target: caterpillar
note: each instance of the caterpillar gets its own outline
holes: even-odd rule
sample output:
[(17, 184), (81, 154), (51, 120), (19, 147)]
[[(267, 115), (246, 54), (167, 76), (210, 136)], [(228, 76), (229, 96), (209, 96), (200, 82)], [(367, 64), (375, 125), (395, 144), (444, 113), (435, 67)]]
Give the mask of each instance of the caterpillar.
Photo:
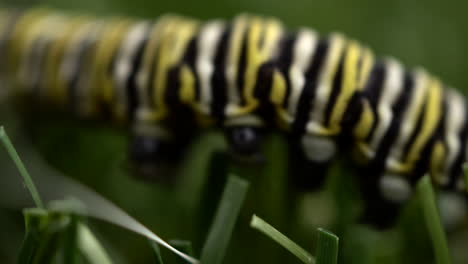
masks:
[(68, 110), (83, 118), (102, 116), (128, 127), (132, 135), (128, 153), (141, 173), (150, 174), (165, 162), (175, 162), (198, 129), (208, 127), (217, 127), (224, 131), (231, 152), (239, 159), (256, 162), (262, 159), (260, 148), (264, 135), (272, 130), (281, 131), (290, 142), (291, 159), (303, 175), (304, 183), (316, 188), (323, 180), (316, 169), (326, 170), (338, 151), (347, 150), (364, 169), (362, 179), (363, 193), (371, 211), (389, 216), (408, 198), (417, 180), (428, 172), (436, 185), (444, 189), (467, 192), (461, 167), (466, 159), (468, 127), (468, 111), (464, 96), (421, 68), (409, 69), (392, 57), (376, 57), (368, 47), (339, 33), (321, 35), (309, 28), (288, 31), (277, 19), (243, 14), (230, 21), (215, 20), (204, 23), (177, 15), (167, 15), (155, 20), (139, 20), (122, 17), (98, 18), (79, 14), (68, 15), (45, 9), (32, 9), (24, 11), (2, 10), (0, 14), (0, 50), (2, 61), (2, 79), (8, 80), (18, 93), (27, 95), (35, 101)]

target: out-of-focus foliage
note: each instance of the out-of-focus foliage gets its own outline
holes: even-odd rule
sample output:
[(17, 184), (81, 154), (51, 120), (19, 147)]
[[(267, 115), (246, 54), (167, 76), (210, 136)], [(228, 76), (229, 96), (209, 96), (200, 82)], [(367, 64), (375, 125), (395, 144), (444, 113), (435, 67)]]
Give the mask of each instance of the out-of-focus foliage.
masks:
[[(316, 227), (323, 226), (340, 236), (340, 248), (339, 263), (430, 263), (433, 257), (428, 234), (424, 226), (420, 209), (414, 201), (407, 207), (397, 228), (384, 232), (377, 232), (367, 227), (354, 224), (361, 205), (350, 165), (345, 159), (334, 166), (324, 191), (312, 194), (297, 193), (288, 187), (288, 173), (285, 158), (285, 144), (276, 134), (265, 147), (270, 162), (264, 167), (240, 167), (220, 158), (221, 154), (211, 155), (225, 149), (220, 133), (212, 132), (204, 134), (194, 145), (184, 162), (178, 183), (173, 186), (163, 186), (140, 181), (130, 177), (125, 169), (126, 135), (123, 129), (108, 126), (104, 123), (78, 121), (51, 113), (40, 115), (25, 114), (26, 119), (5, 111), (1, 107), (0, 122), (8, 128), (20, 124), (27, 139), (32, 139), (33, 146), (52, 167), (88, 185), (114, 202), (164, 238), (190, 240), (198, 258), (224, 185), (225, 177), (216, 177), (231, 171), (251, 181), (250, 189), (234, 231), (226, 257), (226, 263), (296, 263), (296, 259), (277, 245), (249, 227), (250, 216), (255, 213), (286, 234), (303, 247), (312, 252), (316, 244)], [(447, 83), (467, 92), (468, 74), (463, 73), (468, 67), (468, 54), (464, 51), (468, 44), (468, 21), (466, 14), (468, 1), (382, 1), (360, 0), (351, 1), (265, 0), (201, 0), (197, 1), (97, 0), (66, 1), (62, 0), (38, 0), (32, 1), (62, 10), (76, 10), (102, 15), (121, 15), (137, 17), (154, 18), (163, 13), (177, 13), (201, 19), (230, 18), (242, 12), (256, 13), (278, 17), (290, 28), (311, 27), (322, 33), (340, 31), (369, 45), (377, 54), (397, 57), (408, 66), (421, 65), (437, 75)], [(153, 253), (146, 240), (116, 227), (98, 222), (90, 222), (117, 263), (153, 263)], [(0, 263), (14, 263), (24, 232), (21, 210), (11, 208), (0, 210)], [(449, 235), (451, 249), (459, 263), (467, 260), (468, 231), (457, 230)], [(18, 180), (18, 176), (6, 153), (0, 152), (0, 176)], [(166, 250), (161, 250), (165, 260), (173, 258)], [(0, 193), (4, 193), (4, 186), (0, 186)], [(14, 141), (19, 138), (9, 133)], [(24, 161), (28, 166), (27, 154)]]

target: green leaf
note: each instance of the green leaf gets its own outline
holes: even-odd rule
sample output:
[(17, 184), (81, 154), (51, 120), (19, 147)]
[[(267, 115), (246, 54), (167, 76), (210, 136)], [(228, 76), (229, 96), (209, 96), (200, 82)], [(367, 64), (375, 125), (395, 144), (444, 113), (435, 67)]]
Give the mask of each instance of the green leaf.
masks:
[(260, 218), (255, 215), (253, 215), (250, 225), (251, 227), (260, 231), (285, 248), (298, 258), (303, 262), (309, 264), (314, 264), (315, 260), (313, 256), (294, 242), (280, 232), (272, 226)]
[(320, 228), (318, 230), (319, 233), (318, 240), (316, 258), (316, 264), (337, 264), (338, 252), (339, 238), (332, 233), (324, 229)]
[(161, 253), (159, 245), (155, 242), (151, 240), (148, 240), (149, 243), (154, 253), (155, 259), (155, 263), (158, 264), (162, 264), (164, 263), (162, 259)]
[(78, 226), (80, 219), (80, 217), (76, 215), (70, 215), (70, 219), (71, 221), (67, 229), (64, 234), (63, 249), (63, 263), (72, 264), (79, 263), (79, 257), (80, 257), (78, 249)]
[(236, 176), (230, 176), (226, 185), (209, 233), (201, 253), (201, 263), (206, 264), (215, 264), (222, 263), (224, 257), (240, 210), (246, 195), (248, 187), (248, 182)]
[(425, 219), (431, 238), (434, 250), (435, 251), (436, 263), (441, 264), (449, 264), (451, 263), (449, 251), (447, 241), (444, 230), (442, 225), (437, 207), (436, 202), (434, 191), (432, 187), (431, 181), (428, 175), (425, 175), (419, 182), (417, 188)]
[(20, 173), (23, 178), (26, 187), (29, 191), (37, 207), (44, 208), (44, 205), (36, 188), (32, 179), (23, 163), (20, 158), (16, 150), (10, 140), (3, 126), (0, 126), (0, 139), (2, 143), (6, 149), (10, 157), (11, 157)]

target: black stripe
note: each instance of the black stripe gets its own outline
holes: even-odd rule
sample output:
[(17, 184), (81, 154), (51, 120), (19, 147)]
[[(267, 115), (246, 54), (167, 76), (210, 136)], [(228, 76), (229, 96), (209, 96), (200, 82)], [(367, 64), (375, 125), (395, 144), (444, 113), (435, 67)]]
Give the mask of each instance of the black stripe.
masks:
[(130, 73), (126, 81), (125, 90), (126, 88), (127, 110), (126, 108), (129, 121), (134, 120), (137, 106), (138, 106), (138, 99), (137, 78), (137, 74), (140, 70), (142, 65), (144, 52), (149, 41), (149, 34), (150, 36), (152, 26), (148, 26), (145, 32), (145, 36), (143, 40), (138, 44), (137, 50), (133, 58), (132, 63), (132, 68)]
[(377, 175), (382, 175), (383, 169), (385, 169), (385, 164), (389, 153), (396, 139), (398, 138), (401, 125), (401, 121), (404, 114), (410, 103), (413, 98), (414, 88), (414, 77), (411, 72), (406, 71), (405, 74), (403, 84), (403, 91), (400, 95), (396, 101), (392, 106), (393, 117), (389, 127), (381, 141), (378, 147), (374, 158), (371, 163), (371, 171)]
[(404, 149), (403, 147), (405, 155), (404, 157), (406, 160), (406, 156), (409, 152), (409, 151), (415, 140), (420, 133), (420, 131), (423, 125), (423, 121), (425, 117), (426, 113), (427, 114), (425, 110), (427, 106), (427, 98), (429, 95), (429, 88), (424, 99), (425, 101), (422, 107), (422, 111), (420, 114), (420, 115), (417, 120), (416, 125), (410, 136), (408, 141), (404, 147)]
[(461, 130), (457, 136), (460, 143), (460, 149), (455, 160), (453, 165), (450, 171), (449, 178), (448, 186), (447, 187), (451, 189), (455, 189), (458, 181), (460, 177), (464, 177), (463, 165), (466, 160), (466, 156), (465, 147), (467, 143), (468, 137), (468, 111), (466, 102), (463, 97), (464, 103), (464, 113), (463, 118), (464, 118), (463, 122), (464, 122), (463, 126)]
[(291, 87), (289, 71), (291, 66), (294, 50), (294, 45), (298, 37), (298, 33), (288, 33), (280, 42), (279, 47), (280, 45), (280, 52), (278, 57), (276, 61), (276, 66), (282, 74), (285, 79), (286, 83), (286, 90), (283, 103), (283, 107), (287, 108), (289, 100), (287, 100), (290, 94)]
[(39, 99), (41, 95), (41, 91), (47, 87), (43, 87), (43, 82), (42, 78), (45, 78), (44, 70), (46, 69), (47, 59), (47, 54), (49, 53), (51, 45), (52, 44), (50, 39), (45, 39), (40, 37), (35, 40), (34, 47), (33, 58), (31, 64), (35, 66), (32, 69), (32, 73), (30, 77), (32, 81), (32, 87), (30, 87), (35, 97), (36, 95)]
[[(151, 64), (149, 68), (149, 77), (147, 87), (147, 93), (149, 105), (150, 108), (154, 108), (155, 104), (154, 103), (154, 96), (155, 90), (154, 92), (155, 87), (154, 87), (156, 71), (157, 71), (159, 66), (158, 62), (160, 54), (159, 55), (161, 46), (159, 41), (155, 44), (157, 45), (155, 48), (154, 56), (151, 60)], [(154, 47), (147, 46), (147, 49), (151, 49)], [(145, 49), (145, 53), (147, 52)]]
[(247, 66), (247, 50), (248, 37), (250, 29), (247, 29), (244, 33), (243, 39), (241, 45), (241, 49), (237, 70), (236, 83), (239, 95), (240, 101), (240, 105), (245, 105), (246, 102), (245, 99), (243, 91), (244, 91), (245, 87), (244, 88), (245, 83), (246, 71), (245, 73)]
[(190, 67), (195, 79), (194, 84), (195, 96), (195, 98), (198, 102), (200, 99), (200, 78), (197, 73), (196, 68), (196, 59), (198, 55), (197, 53), (198, 47), (198, 36), (197, 36), (190, 41), (186, 48), (185, 55), (184, 53), (183, 63)]
[(378, 103), (380, 99), (384, 86), (384, 81), (387, 75), (385, 65), (382, 61), (377, 61), (373, 68), (369, 79), (363, 91), (364, 95), (369, 103), (374, 114), (374, 120), (371, 127), (370, 131), (365, 140), (365, 141), (369, 143), (374, 134), (377, 127), (377, 125), (380, 121), (380, 116), (378, 112)]
[(84, 78), (81, 76), (85, 75), (88, 69), (85, 68), (85, 64), (89, 59), (89, 52), (92, 52), (95, 42), (91, 39), (87, 39), (77, 44), (81, 46), (79, 50), (77, 65), (76, 70), (72, 75), (70, 79), (67, 81), (68, 97), (70, 104), (70, 110), (75, 113), (78, 113), (80, 101), (82, 98), (79, 97), (79, 92), (78, 90), (81, 78)]
[(443, 142), (445, 129), (445, 125), (447, 116), (447, 104), (445, 92), (441, 99), (439, 107), (443, 110), (440, 118), (435, 129), (426, 143), (423, 148), (419, 155), (420, 159), (416, 162), (414, 171), (411, 174), (411, 178), (410, 180), (411, 184), (415, 185), (421, 177), (429, 171), (432, 153), (434, 149), (435, 144), (438, 140)]
[(329, 39), (321, 39), (318, 44), (316, 51), (312, 59), (312, 62), (305, 74), (306, 83), (302, 91), (299, 99), (297, 112), (296, 116), (292, 125), (292, 133), (301, 135), (305, 131), (305, 127), (309, 119), (309, 113), (312, 106), (312, 102), (315, 96), (315, 92), (317, 84), (319, 72), (326, 58), (327, 53), (329, 46)]
[(327, 127), (330, 125), (332, 111), (335, 107), (336, 102), (340, 93), (343, 88), (342, 84), (343, 80), (344, 70), (344, 65), (346, 57), (346, 53), (344, 50), (342, 53), (336, 73), (335, 73), (332, 85), (332, 89), (329, 100), (326, 106), (324, 114), (325, 116), (325, 122), (324, 122)]
[(164, 95), (165, 101), (169, 108), (174, 109), (180, 109), (181, 105), (179, 94), (181, 87), (180, 71), (183, 64), (185, 64), (190, 67), (191, 70), (195, 79), (194, 86), (196, 94), (196, 100), (200, 100), (200, 90), (199, 77), (195, 70), (195, 65), (197, 56), (198, 44), (198, 38), (197, 33), (188, 43), (185, 50), (182, 60), (177, 64), (169, 69), (167, 79), (166, 87), (167, 87), (166, 91)]
[(225, 30), (222, 34), (220, 39), (214, 59), (214, 70), (211, 81), (211, 84), (213, 99), (210, 110), (216, 121), (222, 123), (225, 117), (224, 109), (227, 103), (226, 86), (226, 79), (225, 75), (226, 65), (226, 59), (229, 41), (231, 36), (232, 30), (231, 26), (227, 26)]

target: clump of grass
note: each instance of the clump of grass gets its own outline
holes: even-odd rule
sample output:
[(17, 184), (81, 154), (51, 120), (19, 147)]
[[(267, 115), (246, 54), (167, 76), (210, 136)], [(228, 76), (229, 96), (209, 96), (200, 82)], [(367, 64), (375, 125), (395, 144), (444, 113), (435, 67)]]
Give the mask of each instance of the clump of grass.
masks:
[(315, 258), (307, 251), (298, 245), (279, 231), (262, 219), (255, 215), (253, 215), (250, 224), (251, 227), (263, 233), (282, 246), (294, 255), (304, 263), (309, 264), (336, 264), (338, 257), (338, 237), (332, 233), (324, 229), (320, 228), (318, 229), (319, 237), (317, 247), (317, 257)]
[[(109, 264), (113, 263), (106, 251), (83, 220), (82, 216), (76, 214), (82, 210), (76, 201), (60, 201), (46, 208), (32, 179), (12, 144), (3, 127), (0, 127), (0, 139), (22, 176), (26, 187), (31, 195), (37, 208), (25, 209), (23, 213), (25, 219), (26, 231), (22, 247), (18, 259), (18, 263), (50, 263), (60, 258), (63, 263), (80, 263), (83, 256), (89, 263)], [(230, 239), (249, 186), (248, 182), (236, 176), (229, 176), (226, 184), (205, 243), (201, 252), (201, 264), (214, 264), (223, 263)], [(304, 249), (263, 220), (254, 214), (250, 223), (251, 227), (263, 233), (285, 248), (305, 264), (337, 264), (339, 240), (337, 236), (327, 230), (319, 228), (316, 257)], [(450, 256), (444, 231), (440, 219), (435, 200), (435, 195), (429, 176), (424, 176), (420, 181), (417, 188), (425, 220), (431, 237), (437, 264), (451, 264)], [(190, 256), (184, 260), (179, 259), (180, 263), (199, 263), (193, 256), (193, 249), (190, 241), (180, 240), (173, 240), (166, 244), (171, 245), (181, 256)], [(163, 263), (159, 245), (155, 241), (149, 240), (155, 256), (155, 263)], [(468, 183), (468, 172), (465, 177)]]

